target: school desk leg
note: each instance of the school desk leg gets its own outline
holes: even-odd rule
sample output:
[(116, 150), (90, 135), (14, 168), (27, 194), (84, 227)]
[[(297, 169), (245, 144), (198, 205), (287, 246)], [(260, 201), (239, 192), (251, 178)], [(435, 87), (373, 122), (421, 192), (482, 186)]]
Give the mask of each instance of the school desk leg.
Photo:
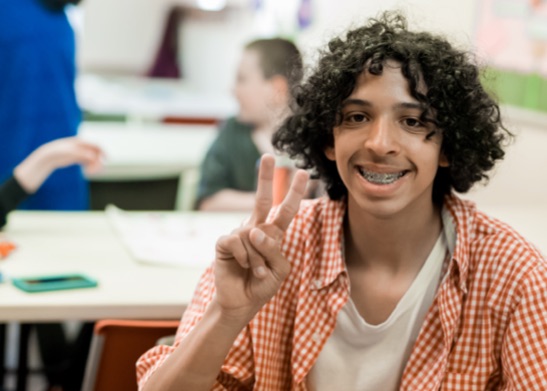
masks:
[(0, 324), (0, 390), (4, 390), (5, 384), (5, 376), (6, 370), (5, 366), (6, 344), (6, 335), (7, 329), (6, 324)]
[(29, 341), (31, 326), (30, 324), (23, 324), (23, 322), (20, 326), (19, 347), (19, 353), (17, 371), (17, 376), (16, 391), (26, 391), (28, 370), (28, 353)]

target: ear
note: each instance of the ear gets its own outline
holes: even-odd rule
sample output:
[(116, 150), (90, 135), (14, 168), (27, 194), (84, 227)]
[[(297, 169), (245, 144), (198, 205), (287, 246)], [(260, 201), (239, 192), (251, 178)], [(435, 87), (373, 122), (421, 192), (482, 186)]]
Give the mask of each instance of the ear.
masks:
[(289, 87), (288, 82), (286, 78), (280, 75), (275, 75), (268, 79), (275, 97), (280, 100), (284, 102), (288, 101), (289, 93)]
[(336, 160), (335, 150), (333, 146), (327, 146), (324, 151), (325, 155), (329, 160), (334, 161)]
[(441, 167), (445, 168), (450, 166), (448, 159), (444, 153), (444, 152), (441, 151), (441, 153), (439, 157), (439, 164), (438, 162), (439, 167)]

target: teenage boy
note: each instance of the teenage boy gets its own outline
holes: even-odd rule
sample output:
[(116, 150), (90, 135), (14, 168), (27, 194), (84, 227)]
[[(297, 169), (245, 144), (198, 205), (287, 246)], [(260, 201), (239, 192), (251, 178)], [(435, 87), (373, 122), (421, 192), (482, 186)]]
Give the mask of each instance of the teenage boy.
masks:
[(236, 210), (251, 211), (254, 205), (258, 162), (262, 153), (273, 152), (271, 137), (290, 112), (289, 105), (291, 87), (300, 80), (302, 72), (302, 61), (299, 51), (292, 42), (279, 38), (254, 40), (245, 46), (239, 64), (234, 89), (234, 93), (239, 105), (238, 117), (228, 119), (208, 151), (201, 166), (200, 181), (198, 186), (197, 205), (200, 210)]
[(329, 198), (300, 202), (307, 176), (299, 171), (284, 202), (270, 213), (273, 157), (262, 158), (256, 205), (248, 223), (217, 242), (215, 263), (202, 277), (192, 302), (184, 314), (174, 347), (160, 346), (148, 351), (138, 362), (137, 371), (141, 390), (409, 390), (547, 390), (547, 263), (538, 250), (507, 225), (478, 211), (473, 204), (457, 197), (452, 190), (465, 192), (503, 157), (502, 143), (511, 136), (501, 123), (498, 106), (481, 87), (478, 70), (469, 55), (454, 48), (444, 39), (425, 32), (410, 32), (402, 15), (388, 13), (330, 42), (315, 71), (300, 88), (294, 113), (277, 133), (273, 143), (324, 179)]

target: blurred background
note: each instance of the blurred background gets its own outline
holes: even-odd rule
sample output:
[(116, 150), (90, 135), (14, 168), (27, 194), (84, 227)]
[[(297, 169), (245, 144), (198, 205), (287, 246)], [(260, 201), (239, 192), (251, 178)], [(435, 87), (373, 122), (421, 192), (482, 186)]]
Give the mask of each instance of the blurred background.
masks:
[[(105, 165), (102, 171), (89, 175), (91, 210), (104, 210), (109, 203), (127, 210), (193, 210), (200, 173), (200, 165), (222, 122), (237, 112), (238, 104), (232, 93), (241, 52), (246, 43), (257, 38), (284, 37), (294, 42), (302, 52), (305, 66), (313, 65), (317, 53), (331, 38), (385, 10), (398, 8), (406, 14), (412, 27), (443, 34), (460, 46), (476, 53), (485, 70), (483, 80), (486, 87), (500, 100), (507, 127), (518, 136), (508, 149), (505, 160), (496, 167), (487, 187), (477, 186), (465, 197), (473, 199), (484, 210), (504, 219), (504, 211), (516, 205), (535, 211), (547, 209), (547, 152), (547, 0), (218, 0), (82, 0), (80, 4), (67, 6), (65, 10), (76, 37), (76, 97), (83, 114), (77, 133), (83, 138), (97, 143), (105, 152)], [(510, 220), (513, 225), (524, 231), (529, 221)], [(14, 366), (15, 347), (11, 347), (7, 367)], [(44, 388), (40, 382), (36, 390)]]
[[(236, 103), (231, 94), (238, 59), (243, 45), (250, 40), (259, 37), (283, 36), (294, 41), (303, 53), (305, 64), (313, 64), (315, 54), (330, 38), (386, 9), (401, 9), (406, 13), (412, 26), (427, 29), (443, 34), (463, 47), (475, 51), (485, 68), (484, 83), (501, 100), (508, 127), (521, 137), (509, 149), (507, 158), (498, 168), (488, 188), (477, 187), (470, 196), (478, 201), (492, 203), (515, 202), (543, 202), (547, 197), (544, 174), (538, 178), (537, 170), (547, 163), (543, 150), (547, 143), (547, 2), (543, 0), (414, 0), (410, 1), (308, 0), (86, 0), (68, 11), (77, 35), (77, 60), (79, 71), (77, 82), (78, 99), (86, 116), (81, 129), (85, 133), (90, 121), (118, 121), (133, 123), (197, 123), (214, 125), (236, 111)], [(197, 180), (190, 169), (185, 178), (186, 193), (178, 192), (177, 208), (189, 208), (192, 203), (192, 184)], [(197, 155), (204, 151), (210, 139), (205, 136), (196, 142), (193, 152)], [(95, 186), (109, 176), (104, 172), (102, 178), (95, 178)], [(144, 160), (152, 152), (141, 152)]]
[(323, 0), (157, 0), (153, 2), (145, 0), (87, 0), (72, 11), (78, 34), (78, 62), (82, 72), (142, 76), (150, 73), (169, 23), (173, 23), (176, 55), (181, 81), (203, 91), (218, 93), (229, 93), (239, 52), (244, 42), (257, 37), (282, 36), (292, 38), (311, 61), (315, 50), (331, 37), (383, 10), (396, 8), (404, 10), (413, 25), (441, 33), (469, 48), (473, 48), (498, 74), (496, 86), (501, 98), (508, 103), (532, 109), (547, 111), (547, 97), (545, 83), (547, 76), (547, 4), (541, 0), (450, 0), (374, 1), (344, 0), (335, 2)]

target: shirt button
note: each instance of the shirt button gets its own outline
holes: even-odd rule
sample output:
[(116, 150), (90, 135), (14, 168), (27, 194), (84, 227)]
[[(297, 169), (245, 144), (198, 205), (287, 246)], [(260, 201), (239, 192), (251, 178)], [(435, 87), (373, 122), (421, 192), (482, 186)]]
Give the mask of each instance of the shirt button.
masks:
[(314, 282), (315, 285), (318, 290), (321, 286), (322, 282), (320, 279), (316, 279)]

